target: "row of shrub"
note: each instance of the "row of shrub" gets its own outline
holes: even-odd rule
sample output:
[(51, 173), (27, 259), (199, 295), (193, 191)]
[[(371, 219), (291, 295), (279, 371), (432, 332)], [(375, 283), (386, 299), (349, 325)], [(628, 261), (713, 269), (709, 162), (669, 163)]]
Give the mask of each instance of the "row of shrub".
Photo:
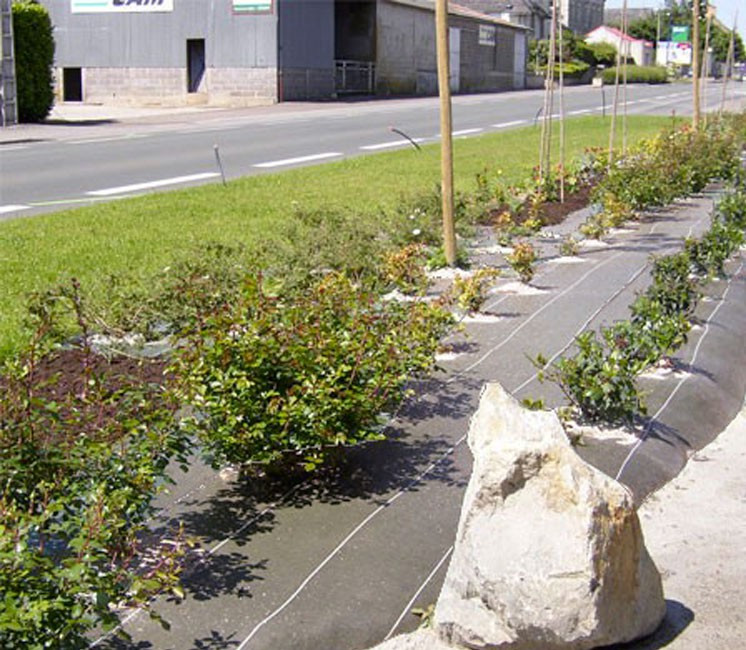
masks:
[[(626, 78), (628, 83), (639, 83), (658, 84), (669, 83), (667, 69), (662, 66), (649, 66), (627, 65), (626, 72)], [(601, 76), (604, 84), (614, 85), (616, 78), (616, 67), (603, 69)], [(623, 73), (620, 69), (620, 81), (621, 83)]]
[[(111, 289), (102, 304), (93, 304), (76, 282), (37, 295), (29, 311), (30, 341), (26, 352), (6, 364), (0, 376), (0, 620), (0, 645), (4, 648), (84, 648), (87, 634), (94, 626), (113, 627), (121, 604), (144, 604), (152, 594), (168, 590), (179, 597), (178, 576), (189, 547), (180, 532), (154, 545), (142, 542), (153, 497), (168, 480), (167, 467), (174, 461), (185, 464), (196, 444), (214, 463), (289, 462), (310, 469), (319, 465), (329, 450), (383, 437), (382, 412), (397, 409), (413, 377), (431, 370), (437, 345), (452, 323), (449, 303), (420, 300), (427, 281), (423, 266), (439, 264), (440, 196), (435, 191), (414, 204), (405, 204), (370, 227), (346, 213), (306, 213), (289, 223), (282, 239), (271, 241), (250, 257), (239, 249), (210, 246), (135, 285), (120, 278), (105, 278)], [(506, 186), (497, 172), (482, 174), (475, 194), (458, 196), (459, 229), (465, 234), (473, 223), (494, 223), (501, 233), (528, 234), (541, 226), (540, 205), (557, 197), (557, 175), (534, 178), (518, 187)], [(128, 345), (133, 335), (147, 341), (165, 337), (172, 348), (169, 373), (113, 375), (92, 348), (101, 333), (109, 337), (109, 348)], [(606, 172), (602, 156), (592, 155), (565, 175), (568, 188), (599, 180)], [(488, 271), (461, 285), (455, 303), (468, 310), (477, 304)], [(528, 244), (514, 249), (516, 270), (530, 280), (534, 253)], [(78, 379), (57, 375), (56, 358), (78, 365)], [(410, 303), (384, 299), (393, 287), (412, 295)], [(721, 150), (713, 146), (701, 155), (715, 155)]]
[(686, 342), (691, 325), (691, 317), (700, 295), (700, 286), (711, 278), (724, 275), (726, 261), (743, 244), (746, 225), (746, 185), (740, 188), (728, 194), (718, 203), (709, 231), (700, 239), (686, 238), (682, 252), (654, 260), (652, 270), (652, 285), (630, 306), (631, 318), (602, 329), (598, 335), (593, 331), (584, 332), (575, 339), (576, 353), (572, 356), (562, 357), (549, 367), (543, 357), (536, 359), (541, 379), (550, 379), (557, 384), (578, 415), (590, 421), (630, 422), (646, 411), (636, 380), (641, 373), (672, 353)]
[(677, 198), (701, 191), (711, 179), (732, 179), (739, 170), (741, 146), (744, 138), (742, 124), (716, 121), (695, 132), (687, 123), (683, 127), (667, 129), (654, 137), (641, 142), (610, 166), (606, 152), (597, 153), (594, 165), (606, 170), (605, 176), (594, 188), (593, 199), (598, 209), (580, 229), (585, 235), (598, 238), (611, 227), (619, 226), (638, 212), (653, 207), (669, 204)]

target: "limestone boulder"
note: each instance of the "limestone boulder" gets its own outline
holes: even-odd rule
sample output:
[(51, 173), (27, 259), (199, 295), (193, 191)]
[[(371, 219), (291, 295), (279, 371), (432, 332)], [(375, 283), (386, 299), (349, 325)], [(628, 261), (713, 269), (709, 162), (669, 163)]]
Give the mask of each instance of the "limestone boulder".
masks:
[(440, 639), (434, 631), (430, 629), (422, 629), (409, 634), (402, 634), (374, 647), (370, 650), (454, 650), (453, 646)]
[(572, 448), (557, 417), (552, 413), (525, 410), (497, 384), (489, 384), (484, 391), (469, 432), (469, 444), (474, 456), (474, 469), (465, 496), (453, 556), (435, 612), (435, 630), (440, 638), (455, 647), (524, 650), (584, 649), (632, 640), (652, 633), (666, 614), (660, 576), (646, 549), (631, 495), (622, 486), (583, 461)]

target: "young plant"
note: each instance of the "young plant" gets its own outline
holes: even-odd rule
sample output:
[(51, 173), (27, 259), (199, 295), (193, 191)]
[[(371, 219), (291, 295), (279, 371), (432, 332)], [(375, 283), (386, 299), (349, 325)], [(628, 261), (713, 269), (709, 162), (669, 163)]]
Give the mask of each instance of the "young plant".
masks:
[(499, 269), (493, 268), (485, 268), (477, 270), (474, 274), (468, 276), (457, 276), (454, 280), (451, 291), (451, 296), (461, 310), (468, 313), (479, 311), (487, 296), (486, 292), (489, 286), (500, 273)]
[(537, 256), (533, 245), (529, 242), (520, 242), (514, 246), (513, 252), (507, 256), (507, 260), (512, 269), (519, 275), (521, 282), (528, 283), (532, 280), (535, 271), (534, 267)]
[(559, 249), (560, 255), (565, 256), (577, 256), (579, 252), (579, 242), (575, 238), (570, 235), (563, 237), (563, 238), (560, 244)]
[(425, 268), (425, 262), (427, 254), (426, 248), (420, 244), (410, 244), (400, 249), (384, 253), (380, 268), (381, 279), (386, 287), (394, 287), (408, 294), (420, 293), (426, 289), (428, 280)]

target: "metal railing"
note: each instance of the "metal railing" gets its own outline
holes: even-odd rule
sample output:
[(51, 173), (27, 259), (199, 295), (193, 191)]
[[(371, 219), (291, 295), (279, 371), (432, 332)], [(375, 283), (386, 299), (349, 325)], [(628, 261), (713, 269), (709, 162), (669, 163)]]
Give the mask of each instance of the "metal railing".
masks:
[(373, 94), (375, 87), (375, 63), (369, 62), (346, 60), (335, 60), (335, 89), (337, 94), (353, 93), (368, 94)]

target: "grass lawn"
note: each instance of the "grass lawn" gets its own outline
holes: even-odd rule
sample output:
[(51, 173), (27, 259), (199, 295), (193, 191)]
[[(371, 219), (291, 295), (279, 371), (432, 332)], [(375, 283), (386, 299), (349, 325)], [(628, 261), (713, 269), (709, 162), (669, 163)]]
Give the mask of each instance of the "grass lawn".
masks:
[[(397, 201), (432, 189), (439, 181), (439, 144), (432, 144), (418, 152), (411, 149), (353, 158), (336, 163), (238, 179), (224, 187), (218, 183), (195, 188), (150, 195), (1, 223), (0, 232), (0, 358), (17, 350), (23, 339), (22, 322), (27, 294), (76, 276), (85, 288), (101, 283), (109, 275), (138, 271), (151, 272), (163, 267), (203, 242), (242, 242), (250, 248), (260, 237), (267, 238), (282, 220), (291, 219), (296, 206), (306, 209), (340, 208), (359, 213), (361, 219), (375, 219), (381, 208), (392, 208)], [(531, 127), (454, 141), (456, 189), (469, 192), (474, 186), (474, 175), (486, 167), (502, 169), (508, 182), (527, 178), (537, 161), (539, 128)], [(609, 118), (592, 117), (569, 120), (566, 127), (567, 159), (575, 158), (587, 147), (608, 146)], [(666, 117), (633, 116), (628, 118), (629, 142), (651, 135), (672, 121)]]

